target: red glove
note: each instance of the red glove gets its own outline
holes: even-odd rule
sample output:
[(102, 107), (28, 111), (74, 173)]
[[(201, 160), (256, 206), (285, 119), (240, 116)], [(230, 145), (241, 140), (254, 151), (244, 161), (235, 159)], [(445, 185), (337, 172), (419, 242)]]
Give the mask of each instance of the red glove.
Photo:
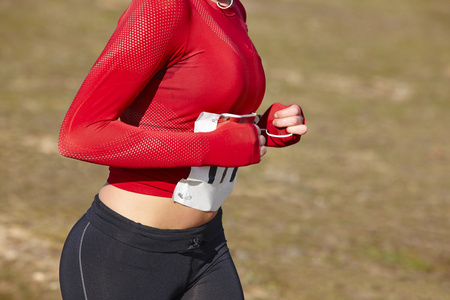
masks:
[[(257, 125), (261, 128), (262, 134), (266, 139), (266, 146), (271, 147), (285, 147), (299, 142), (302, 136), (288, 133), (286, 128), (281, 128), (273, 126), (274, 115), (276, 112), (286, 108), (291, 105), (285, 105), (278, 103), (273, 103), (261, 117)], [(302, 109), (300, 108), (302, 116), (304, 115)], [(305, 123), (305, 120), (303, 116), (303, 123)]]

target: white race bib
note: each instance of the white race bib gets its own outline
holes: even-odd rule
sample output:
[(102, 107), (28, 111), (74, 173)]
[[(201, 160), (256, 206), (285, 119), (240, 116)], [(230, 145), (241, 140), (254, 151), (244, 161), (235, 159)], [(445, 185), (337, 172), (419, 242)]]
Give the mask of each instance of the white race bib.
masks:
[[(192, 167), (188, 178), (180, 180), (176, 185), (172, 199), (176, 202), (203, 211), (217, 211), (228, 197), (234, 188), (235, 184), (238, 167), (231, 168), (212, 166), (203, 166), (201, 167)], [(194, 132), (209, 132), (214, 131), (222, 120), (238, 122), (253, 123), (257, 115), (253, 113), (248, 115), (218, 114), (202, 112), (195, 123)]]

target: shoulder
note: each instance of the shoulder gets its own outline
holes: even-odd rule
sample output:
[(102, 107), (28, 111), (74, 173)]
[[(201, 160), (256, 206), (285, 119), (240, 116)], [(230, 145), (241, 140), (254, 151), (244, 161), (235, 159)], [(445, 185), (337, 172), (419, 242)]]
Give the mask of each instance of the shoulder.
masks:
[(132, 0), (130, 6), (131, 7), (136, 8), (147, 11), (161, 10), (169, 12), (172, 11), (182, 11), (190, 9), (190, 0)]
[(129, 6), (122, 16), (122, 19), (129, 17), (133, 18), (137, 16), (144, 17), (148, 18), (151, 21), (159, 20), (169, 22), (172, 20), (177, 19), (180, 21), (185, 18), (190, 16), (191, 10), (190, 0), (132, 0)]
[(132, 0), (130, 4), (118, 21), (117, 28), (119, 32), (140, 33), (146, 36), (155, 38), (154, 34), (165, 33), (166, 38), (170, 36), (171, 39), (184, 40), (187, 36), (191, 21), (191, 7), (190, 0)]

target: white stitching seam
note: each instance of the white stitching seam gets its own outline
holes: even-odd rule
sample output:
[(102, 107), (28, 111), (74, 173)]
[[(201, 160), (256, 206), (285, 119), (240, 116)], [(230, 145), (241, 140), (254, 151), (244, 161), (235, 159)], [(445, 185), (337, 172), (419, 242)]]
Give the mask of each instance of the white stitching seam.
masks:
[(84, 279), (82, 266), (81, 255), (82, 246), (84, 238), (86, 231), (90, 224), (90, 221), (86, 226), (82, 234), (81, 241), (80, 239), (79, 252), (79, 260), (80, 272), (82, 284), (84, 294), (85, 298), (85, 300), (87, 300), (87, 294)]

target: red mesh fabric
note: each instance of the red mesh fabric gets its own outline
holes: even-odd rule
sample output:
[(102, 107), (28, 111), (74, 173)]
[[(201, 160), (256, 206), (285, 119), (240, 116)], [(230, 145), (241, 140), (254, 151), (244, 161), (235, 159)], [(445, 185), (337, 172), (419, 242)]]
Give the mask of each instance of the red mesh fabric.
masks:
[[(138, 184), (148, 186), (148, 193), (161, 182), (167, 182), (166, 178), (180, 179), (186, 173), (181, 167), (208, 165), (229, 166), (240, 166), (260, 162), (256, 129), (250, 124), (231, 124), (211, 133), (193, 133), (195, 119), (202, 112), (246, 114), (256, 110), (262, 100), (265, 86), (264, 75), (260, 60), (246, 32), (245, 11), (238, 0), (230, 10), (222, 11), (211, 0), (133, 0), (119, 21), (118, 25), (110, 40), (89, 73), (74, 100), (63, 122), (60, 134), (59, 149), (64, 156), (95, 163), (111, 166), (111, 177), (120, 179), (123, 188), (138, 190), (126, 186)], [(142, 169), (136, 178), (127, 169)], [(156, 172), (161, 172), (161, 168), (166, 169), (159, 178)], [(146, 186), (138, 189), (145, 194)]]

